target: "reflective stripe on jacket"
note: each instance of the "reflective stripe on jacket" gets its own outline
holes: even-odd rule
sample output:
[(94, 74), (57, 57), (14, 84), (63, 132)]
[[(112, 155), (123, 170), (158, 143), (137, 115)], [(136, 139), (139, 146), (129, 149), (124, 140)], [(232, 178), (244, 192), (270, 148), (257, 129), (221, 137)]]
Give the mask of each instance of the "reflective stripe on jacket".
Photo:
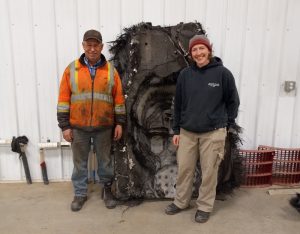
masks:
[(100, 60), (104, 59), (104, 63), (97, 69), (94, 79), (91, 78), (89, 70), (87, 66), (79, 60), (73, 61), (66, 69), (63, 75), (60, 86), (59, 97), (57, 109), (59, 125), (63, 130), (69, 127), (76, 127), (84, 129), (95, 129), (108, 126), (112, 126), (114, 123), (119, 124), (123, 124), (125, 121), (125, 112), (124, 97), (122, 93), (122, 85), (118, 74), (111, 63), (105, 61), (105, 57), (102, 55)]

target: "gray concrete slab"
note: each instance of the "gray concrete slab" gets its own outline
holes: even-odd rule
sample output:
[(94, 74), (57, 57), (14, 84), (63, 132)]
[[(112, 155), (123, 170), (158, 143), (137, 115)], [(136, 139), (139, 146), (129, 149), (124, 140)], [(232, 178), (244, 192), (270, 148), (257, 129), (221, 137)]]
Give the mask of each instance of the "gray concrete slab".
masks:
[(227, 201), (216, 201), (214, 210), (209, 221), (204, 224), (194, 222), (194, 215), (196, 211), (195, 201), (191, 202), (192, 208), (176, 215), (170, 216), (164, 214), (164, 209), (171, 201), (145, 201), (140, 205), (133, 207), (121, 205), (111, 210), (106, 209), (100, 197), (100, 189), (94, 185), (90, 185), (89, 198), (81, 211), (73, 213), (70, 209), (70, 203), (73, 197), (71, 182), (53, 183), (46, 185), (41, 183), (25, 184), (0, 184), (0, 234), (69, 234), (86, 234), (93, 233), (110, 234), (114, 233), (131, 234), (139, 233), (148, 234), (176, 234), (205, 233), (240, 234), (292, 234), (300, 233), (300, 214), (289, 205), (288, 201), (292, 195), (275, 195), (271, 196), (267, 194), (267, 188), (259, 189), (237, 189), (232, 196), (227, 197)]

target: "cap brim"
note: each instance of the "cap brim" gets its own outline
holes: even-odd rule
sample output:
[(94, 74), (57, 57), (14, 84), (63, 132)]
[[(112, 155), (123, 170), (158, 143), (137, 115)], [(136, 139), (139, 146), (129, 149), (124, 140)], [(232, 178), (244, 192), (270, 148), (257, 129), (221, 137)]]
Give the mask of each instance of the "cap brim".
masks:
[(89, 37), (84, 40), (86, 41), (90, 39), (94, 39), (100, 42), (101, 42), (103, 41), (98, 39), (100, 38), (93, 37)]

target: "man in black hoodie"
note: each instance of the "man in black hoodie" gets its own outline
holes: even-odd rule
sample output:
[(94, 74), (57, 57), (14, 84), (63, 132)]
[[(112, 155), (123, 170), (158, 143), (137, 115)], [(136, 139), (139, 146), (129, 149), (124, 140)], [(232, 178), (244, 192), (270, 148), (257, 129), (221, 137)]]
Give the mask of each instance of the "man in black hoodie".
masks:
[(195, 221), (202, 223), (207, 221), (213, 208), (216, 192), (218, 169), (220, 164), (223, 159), (226, 134), (226, 130), (234, 123), (238, 113), (239, 102), (239, 98), (233, 75), (228, 69), (224, 67), (220, 58), (212, 56), (212, 46), (207, 37), (203, 35), (196, 35), (189, 41), (189, 52), (195, 64), (182, 70), (177, 81), (175, 100), (173, 129), (174, 133), (173, 140), (174, 145), (178, 147), (177, 155), (178, 169), (178, 173), (176, 187), (176, 196), (174, 202), (166, 207), (165, 212), (170, 215), (175, 214), (188, 207), (191, 199), (193, 182), (197, 161), (199, 158), (202, 174), (202, 180), (197, 201), (197, 211), (195, 215)]

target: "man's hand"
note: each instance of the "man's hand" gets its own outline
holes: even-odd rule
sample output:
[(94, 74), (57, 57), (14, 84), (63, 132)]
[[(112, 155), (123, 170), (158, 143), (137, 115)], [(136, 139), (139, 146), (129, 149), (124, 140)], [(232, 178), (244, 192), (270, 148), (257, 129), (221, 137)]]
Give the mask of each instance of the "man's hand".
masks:
[(66, 129), (68, 130), (64, 130), (63, 133), (62, 131), (63, 137), (66, 141), (71, 142), (73, 141), (73, 134), (72, 129)]
[(120, 125), (116, 125), (114, 132), (114, 139), (115, 141), (119, 140), (122, 136), (122, 126)]
[(179, 145), (180, 136), (178, 135), (174, 135), (172, 141), (173, 139), (173, 144), (178, 147)]

